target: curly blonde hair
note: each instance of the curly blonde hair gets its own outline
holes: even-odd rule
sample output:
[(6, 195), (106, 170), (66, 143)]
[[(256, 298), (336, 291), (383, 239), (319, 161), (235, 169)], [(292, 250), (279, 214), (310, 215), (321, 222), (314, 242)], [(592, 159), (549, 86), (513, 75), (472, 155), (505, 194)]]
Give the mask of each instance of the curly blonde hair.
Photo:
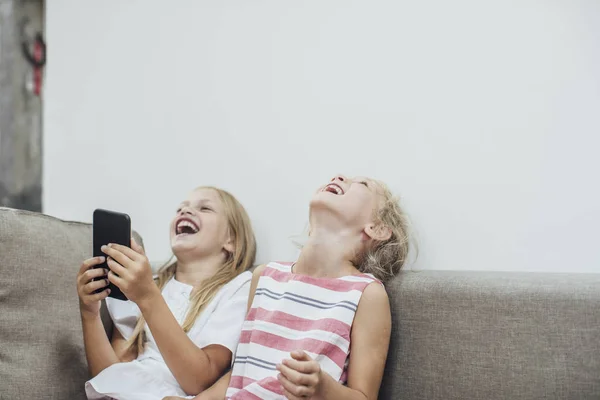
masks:
[(380, 189), (379, 193), (382, 198), (378, 208), (375, 211), (375, 222), (383, 225), (392, 231), (389, 239), (382, 241), (376, 241), (361, 254), (358, 254), (355, 263), (358, 269), (362, 272), (371, 274), (383, 282), (385, 282), (397, 275), (404, 265), (408, 257), (410, 246), (410, 238), (409, 221), (407, 216), (400, 206), (399, 198), (395, 196), (383, 182), (375, 180), (370, 180), (377, 184)]

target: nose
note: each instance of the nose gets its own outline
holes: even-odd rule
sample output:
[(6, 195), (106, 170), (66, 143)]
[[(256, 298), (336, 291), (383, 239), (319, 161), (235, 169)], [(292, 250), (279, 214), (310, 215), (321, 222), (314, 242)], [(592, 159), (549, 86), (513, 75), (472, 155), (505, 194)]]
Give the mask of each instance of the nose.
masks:
[(331, 180), (332, 182), (338, 180), (342, 182), (344, 182), (346, 179), (346, 177), (342, 175), (338, 175), (336, 176)]
[(190, 207), (186, 206), (182, 206), (179, 212), (180, 215), (191, 214), (192, 214)]

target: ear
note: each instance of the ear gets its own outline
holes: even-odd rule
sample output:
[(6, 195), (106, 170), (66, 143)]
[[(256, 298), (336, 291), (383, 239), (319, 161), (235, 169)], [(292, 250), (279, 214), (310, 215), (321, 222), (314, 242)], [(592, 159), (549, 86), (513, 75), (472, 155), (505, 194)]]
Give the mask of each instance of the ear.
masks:
[(223, 247), (228, 253), (233, 254), (235, 250), (235, 245), (234, 241), (232, 237), (229, 237)]
[(370, 238), (377, 241), (384, 241), (389, 239), (392, 235), (392, 230), (385, 225), (381, 224), (370, 224), (365, 227), (364, 233)]

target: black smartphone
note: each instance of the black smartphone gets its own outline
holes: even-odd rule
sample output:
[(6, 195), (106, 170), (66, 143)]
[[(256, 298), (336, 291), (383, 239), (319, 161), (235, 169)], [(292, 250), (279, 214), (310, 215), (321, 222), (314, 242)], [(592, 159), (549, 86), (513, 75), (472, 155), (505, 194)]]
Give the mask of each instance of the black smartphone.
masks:
[[(101, 251), (101, 247), (110, 243), (119, 244), (130, 248), (131, 241), (131, 221), (128, 214), (102, 209), (96, 209), (93, 214), (93, 257), (102, 256), (106, 257), (106, 254)], [(129, 300), (114, 283), (110, 283), (108, 287), (110, 291), (109, 297), (125, 301)], [(109, 269), (107, 263), (106, 262), (99, 264), (94, 268), (102, 268)], [(98, 292), (107, 288), (98, 289)]]

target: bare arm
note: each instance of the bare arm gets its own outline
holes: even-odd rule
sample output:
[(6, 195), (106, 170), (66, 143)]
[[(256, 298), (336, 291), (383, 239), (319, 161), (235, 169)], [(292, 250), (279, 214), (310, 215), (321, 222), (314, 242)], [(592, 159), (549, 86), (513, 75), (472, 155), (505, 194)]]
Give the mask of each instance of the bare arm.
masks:
[(260, 265), (254, 269), (249, 294), (247, 306), (247, 312), (249, 311), (252, 305), (255, 294), (256, 288), (261, 275), (266, 266), (267, 265)]
[(318, 363), (310, 358), (305, 352), (301, 351), (291, 353), (293, 360), (285, 360), (278, 368), (282, 374), (279, 379), (288, 399), (296, 400), (306, 396), (321, 400), (337, 399), (352, 400), (376, 400), (382, 380), (389, 344), (391, 329), (391, 317), (389, 301), (385, 290), (381, 285), (373, 283), (367, 286), (361, 298), (355, 317), (351, 334), (351, 350), (348, 371), (348, 379), (347, 386), (342, 385), (326, 373), (322, 371)]
[(140, 302), (139, 307), (143, 314), (161, 353), (167, 365), (184, 391), (189, 394), (198, 394), (214, 383), (228, 367), (231, 362), (231, 351), (222, 345), (210, 345), (200, 349), (187, 335), (176, 320), (157, 287), (157, 293), (144, 302)]
[(193, 400), (221, 400), (225, 399), (231, 376), (231, 370), (229, 372), (221, 377), (215, 384), (205, 391), (196, 396)]
[(103, 370), (113, 364), (120, 362), (120, 361), (107, 337), (101, 320), (99, 316), (95, 318), (87, 318), (82, 316), (82, 321), (83, 335), (86, 357), (90, 374), (93, 378)]
[(127, 348), (126, 341), (116, 327), (113, 327), (111, 343), (113, 349), (120, 362), (127, 362), (136, 359), (137, 355), (137, 351), (133, 345), (131, 348)]
[[(223, 375), (214, 385), (194, 398), (194, 400), (221, 400), (225, 398), (232, 372), (231, 369), (227, 374)], [(265, 265), (261, 265), (254, 269), (250, 288), (247, 306), (247, 311), (249, 311), (251, 307), (258, 282), (261, 274), (265, 267)]]
[(136, 358), (136, 353), (134, 349), (128, 350), (125, 345), (126, 341), (117, 329), (113, 327), (112, 342), (108, 341), (102, 322), (100, 318), (89, 320), (82, 318), (83, 332), (86, 356), (88, 362), (88, 366), (91, 376), (94, 377), (106, 368), (115, 363), (131, 361)]
[(376, 400), (377, 398), (383, 376), (388, 351), (391, 332), (391, 316), (389, 299), (383, 286), (373, 283), (366, 288), (362, 296), (356, 314), (351, 333), (351, 350), (348, 371), (348, 378), (347, 387), (340, 384), (327, 375), (323, 382), (321, 399), (370, 400)]
[(115, 338), (113, 333), (113, 346), (106, 335), (100, 316), (100, 302), (108, 296), (108, 289), (98, 293), (93, 292), (106, 286), (106, 280), (92, 280), (96, 278), (104, 277), (106, 270), (92, 268), (104, 261), (101, 256), (84, 261), (80, 268), (77, 278), (77, 287), (79, 298), (84, 345), (90, 375), (94, 377), (110, 365), (129, 359), (135, 358), (135, 354), (125, 351), (124, 340), (120, 334)]
[[(193, 400), (224, 400), (229, 383), (231, 375), (231, 370), (228, 373), (224, 375), (212, 386), (210, 388), (194, 397)], [(161, 400), (180, 400), (185, 399), (184, 397), (174, 396), (167, 396)]]

